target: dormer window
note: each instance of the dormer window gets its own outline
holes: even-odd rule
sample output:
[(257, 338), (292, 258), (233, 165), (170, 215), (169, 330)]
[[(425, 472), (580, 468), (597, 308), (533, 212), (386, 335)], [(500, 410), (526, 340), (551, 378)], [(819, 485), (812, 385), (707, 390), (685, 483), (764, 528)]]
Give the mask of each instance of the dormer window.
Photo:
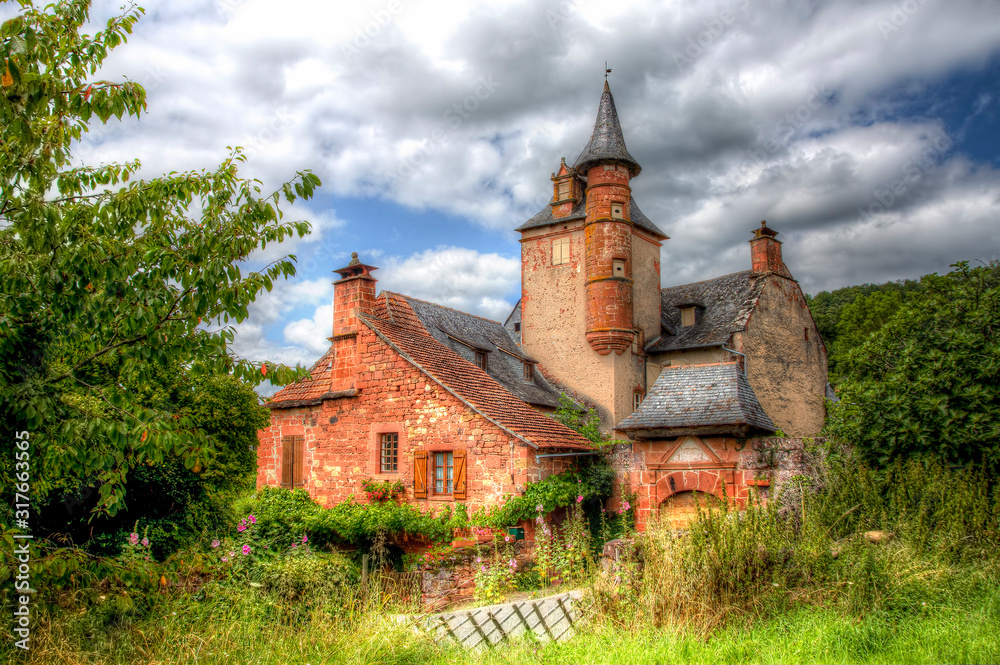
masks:
[(633, 412), (637, 411), (641, 405), (644, 396), (642, 392), (637, 389), (633, 394)]
[(689, 327), (695, 325), (696, 319), (694, 306), (680, 307), (681, 313), (681, 327)]
[(481, 369), (485, 372), (487, 369), (487, 356), (486, 352), (477, 350), (475, 353), (475, 364)]
[(523, 363), (523, 377), (526, 382), (533, 382), (534, 378), (534, 367), (532, 363)]

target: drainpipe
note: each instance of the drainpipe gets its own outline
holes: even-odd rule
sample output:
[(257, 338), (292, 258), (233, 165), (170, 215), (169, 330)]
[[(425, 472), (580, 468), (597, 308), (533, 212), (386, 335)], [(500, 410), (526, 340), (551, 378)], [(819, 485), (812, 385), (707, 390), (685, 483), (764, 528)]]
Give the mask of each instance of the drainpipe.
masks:
[(742, 357), (744, 362), (743, 365), (743, 370), (744, 376), (747, 376), (747, 366), (748, 362), (746, 354), (721, 346), (723, 351), (732, 353), (738, 355)]

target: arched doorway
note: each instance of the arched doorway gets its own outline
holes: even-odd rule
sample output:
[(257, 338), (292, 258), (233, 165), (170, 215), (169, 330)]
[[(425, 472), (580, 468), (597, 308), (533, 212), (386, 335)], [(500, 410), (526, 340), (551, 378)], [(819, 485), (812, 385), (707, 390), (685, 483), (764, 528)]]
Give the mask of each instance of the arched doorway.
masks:
[(715, 508), (721, 507), (721, 500), (712, 494), (693, 490), (673, 494), (660, 503), (659, 514), (661, 521), (670, 529), (686, 529), (692, 521), (696, 520), (699, 508), (704, 511), (710, 507)]

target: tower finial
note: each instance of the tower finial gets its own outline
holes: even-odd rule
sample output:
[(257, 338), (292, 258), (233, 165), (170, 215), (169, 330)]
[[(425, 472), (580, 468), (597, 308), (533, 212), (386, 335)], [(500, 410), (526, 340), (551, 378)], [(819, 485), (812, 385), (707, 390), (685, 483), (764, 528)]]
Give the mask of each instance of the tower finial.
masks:
[(612, 69), (608, 67), (608, 63), (606, 60), (605, 65), (605, 80), (607, 84), (608, 79), (608, 75), (612, 72)]

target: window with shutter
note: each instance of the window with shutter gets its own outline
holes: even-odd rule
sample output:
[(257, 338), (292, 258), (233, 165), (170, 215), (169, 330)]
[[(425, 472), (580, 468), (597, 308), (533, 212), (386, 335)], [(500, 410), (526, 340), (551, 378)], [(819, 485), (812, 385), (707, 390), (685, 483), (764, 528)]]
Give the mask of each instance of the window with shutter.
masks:
[(427, 479), (427, 453), (424, 451), (414, 451), (414, 498), (427, 498), (427, 489), (426, 485)]
[(282, 437), (281, 486), (290, 489), (304, 487), (304, 435), (288, 435)]
[(453, 496), (454, 500), (466, 500), (466, 453), (463, 449), (462, 451), (454, 451), (453, 455), (454, 473)]
[(570, 263), (570, 240), (567, 236), (563, 238), (557, 238), (552, 241), (552, 265), (558, 265)]

